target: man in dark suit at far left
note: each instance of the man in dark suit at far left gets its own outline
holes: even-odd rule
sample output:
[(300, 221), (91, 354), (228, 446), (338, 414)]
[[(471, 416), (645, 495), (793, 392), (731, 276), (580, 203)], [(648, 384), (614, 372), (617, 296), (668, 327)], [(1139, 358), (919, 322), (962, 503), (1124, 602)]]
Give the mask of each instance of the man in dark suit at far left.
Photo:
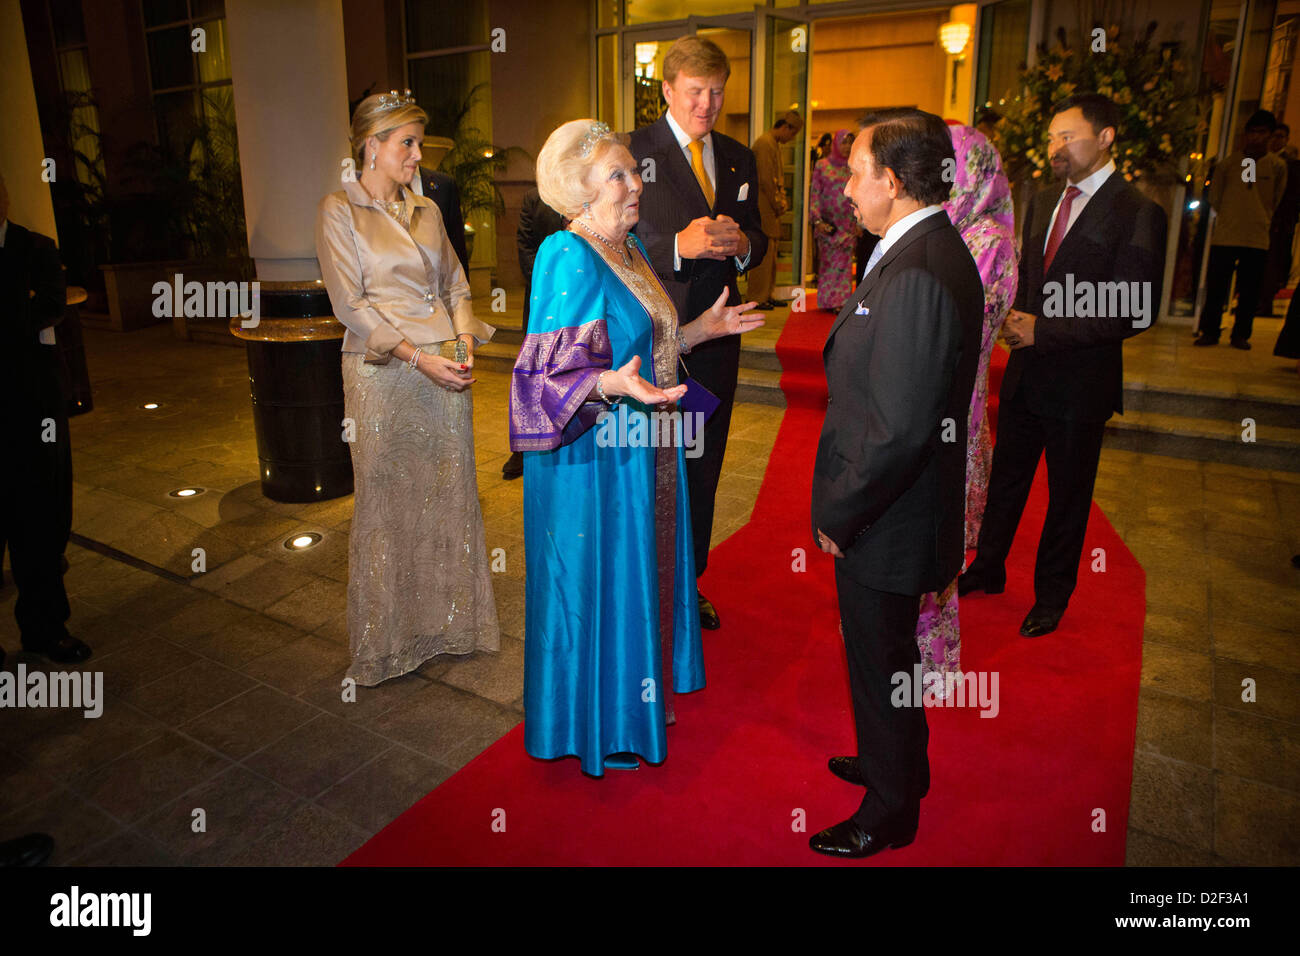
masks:
[(15, 612), (23, 650), (42, 655), (57, 663), (76, 663), (90, 658), (92, 649), (66, 631), (70, 609), (63, 582), (62, 559), (71, 531), (72, 491), (71, 456), (67, 411), (54, 329), (65, 315), (65, 285), (56, 242), (8, 220), (9, 198), (4, 180), (0, 177), (0, 419), (7, 449), (0, 467), (0, 540), (7, 548), (13, 580), (18, 591)]

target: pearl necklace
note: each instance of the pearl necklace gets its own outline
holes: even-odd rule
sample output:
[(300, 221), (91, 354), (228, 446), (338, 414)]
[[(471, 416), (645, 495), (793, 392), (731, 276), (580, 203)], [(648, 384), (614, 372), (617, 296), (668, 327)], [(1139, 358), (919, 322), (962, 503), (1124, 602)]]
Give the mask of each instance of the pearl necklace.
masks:
[(630, 251), (635, 246), (635, 239), (629, 234), (625, 239), (626, 250), (621, 249), (612, 242), (581, 221), (581, 219), (573, 220), (589, 234), (618, 254), (625, 267), (631, 267), (632, 263)]

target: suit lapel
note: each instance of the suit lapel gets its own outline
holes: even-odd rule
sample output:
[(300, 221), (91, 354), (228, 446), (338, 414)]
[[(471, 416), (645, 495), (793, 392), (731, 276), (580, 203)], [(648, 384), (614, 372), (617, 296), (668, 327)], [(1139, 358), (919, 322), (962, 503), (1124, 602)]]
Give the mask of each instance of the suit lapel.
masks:
[(828, 335), (827, 347), (839, 328), (856, 309), (871, 290), (884, 271), (902, 251), (923, 236), (949, 222), (946, 212), (941, 211), (931, 215), (913, 226), (891, 246), (862, 281), (855, 292), (854, 296), (846, 304), (837, 317)]
[(837, 331), (850, 315), (855, 314), (857, 309), (875, 285), (880, 273), (880, 266), (883, 262), (883, 257), (881, 262), (877, 264), (859, 284), (854, 293), (844, 305), (834, 321), (828, 334), (824, 349), (824, 354), (828, 350)]
[[(1101, 222), (1108, 213), (1119, 185), (1116, 181), (1120, 175), (1116, 169), (1088, 201), (1074, 223), (1065, 234), (1052, 261), (1052, 266), (1058, 273), (1063, 270), (1068, 271), (1071, 254), (1077, 252), (1077, 247), (1091, 234), (1096, 223)], [(1039, 247), (1039, 257), (1044, 254)]]
[[(691, 219), (709, 215), (710, 211), (704, 194), (690, 166), (669, 125), (666, 114), (656, 122), (658, 147), (665, 173), (676, 196), (685, 198), (692, 208)], [(715, 189), (715, 201), (718, 193)]]
[(729, 144), (725, 144), (720, 135), (715, 130), (712, 137), (715, 168), (715, 199), (713, 211), (719, 212), (725, 202), (728, 207), (734, 202), (739, 190), (738, 175), (735, 168), (734, 158), (730, 153)]

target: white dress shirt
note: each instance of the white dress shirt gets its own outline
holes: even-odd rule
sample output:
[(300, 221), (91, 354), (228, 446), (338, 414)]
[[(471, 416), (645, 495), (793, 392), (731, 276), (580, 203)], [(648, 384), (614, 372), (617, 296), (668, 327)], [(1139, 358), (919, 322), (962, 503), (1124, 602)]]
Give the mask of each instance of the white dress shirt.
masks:
[[(717, 187), (716, 165), (711, 130), (702, 137), (702, 161), (706, 175), (716, 198)], [(691, 138), (677, 123), (669, 111), (665, 114), (669, 128), (679, 144), (688, 165), (694, 174), (692, 155), (690, 148)], [(677, 240), (675, 236), (674, 241), (674, 271), (681, 271), (681, 259), (677, 249)], [(736, 256), (735, 261), (739, 270), (744, 271), (750, 259), (748, 252), (744, 257)]]
[(909, 214), (900, 219), (888, 228), (875, 247), (863, 273), (863, 279), (894, 243), (915, 225), (932, 215), (944, 211), (942, 204), (932, 204)]
[(1057, 218), (1057, 214), (1070, 184), (1081, 190), (1081, 195), (1076, 196), (1073, 200), (1064, 236), (1074, 224), (1089, 200), (1101, 187), (1116, 169), (1114, 162), (1110, 160), (1101, 168), (1078, 183), (1067, 183), (1067, 187), (1058, 199), (1046, 232), (1043, 249), (1045, 251)]

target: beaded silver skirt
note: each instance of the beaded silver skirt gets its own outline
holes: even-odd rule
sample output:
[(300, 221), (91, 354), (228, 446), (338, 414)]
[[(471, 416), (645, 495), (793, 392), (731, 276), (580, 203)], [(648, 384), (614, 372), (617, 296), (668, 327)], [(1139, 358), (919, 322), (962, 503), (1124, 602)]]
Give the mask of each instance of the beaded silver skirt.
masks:
[(362, 354), (345, 353), (342, 358), (346, 416), (355, 423), (355, 440), (351, 444), (355, 489), (349, 553), (348, 618), (352, 663), (347, 674), (366, 687), (414, 670), (433, 656), (499, 649), (500, 636), (477, 490), (473, 436), (472, 390), (458, 393), (445, 390), (395, 358), (386, 366), (366, 365)]

